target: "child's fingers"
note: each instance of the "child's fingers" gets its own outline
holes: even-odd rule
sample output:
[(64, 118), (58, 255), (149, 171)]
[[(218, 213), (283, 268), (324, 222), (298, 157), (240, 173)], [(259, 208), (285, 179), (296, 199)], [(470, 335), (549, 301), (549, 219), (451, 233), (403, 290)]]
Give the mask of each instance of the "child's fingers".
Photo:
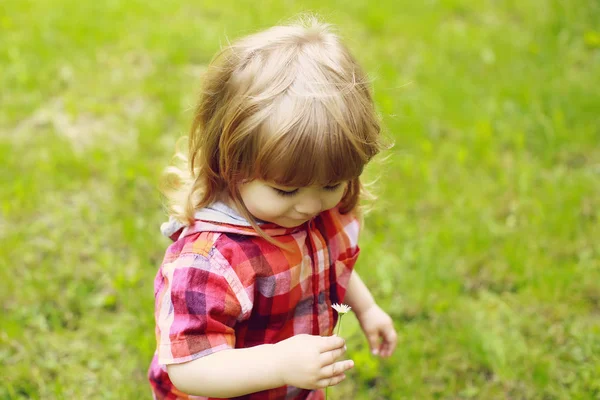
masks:
[(380, 356), (383, 357), (389, 357), (391, 354), (391, 349), (388, 343), (383, 343), (381, 347)]
[(329, 336), (325, 337), (321, 337), (320, 340), (319, 350), (322, 353), (328, 352), (339, 348), (343, 348), (345, 345), (345, 341), (343, 338), (336, 336)]
[(321, 366), (324, 366), (332, 364), (340, 357), (344, 354), (346, 350), (346, 346), (332, 350), (328, 352), (321, 353), (320, 357), (321, 361)]
[(391, 327), (385, 331), (385, 339), (388, 349), (389, 347), (390, 352), (394, 351), (396, 347), (398, 338), (397, 334), (394, 328), (392, 327)]
[(326, 380), (328, 379), (344, 373), (346, 371), (354, 367), (354, 362), (351, 360), (344, 360), (332, 364), (323, 368), (322, 373), (322, 379)]
[(381, 355), (385, 357), (391, 356), (395, 349), (397, 344), (397, 334), (393, 327), (389, 327), (383, 331), (383, 335), (384, 341), (382, 346), (382, 350)]
[(379, 354), (380, 347), (379, 332), (375, 331), (373, 332), (367, 333), (367, 340), (369, 344), (370, 350), (371, 348), (371, 353), (375, 355)]
[(317, 382), (318, 387), (321, 388), (325, 388), (329, 386), (333, 386), (336, 385), (342, 381), (346, 378), (346, 375), (343, 373), (330, 378), (323, 379)]

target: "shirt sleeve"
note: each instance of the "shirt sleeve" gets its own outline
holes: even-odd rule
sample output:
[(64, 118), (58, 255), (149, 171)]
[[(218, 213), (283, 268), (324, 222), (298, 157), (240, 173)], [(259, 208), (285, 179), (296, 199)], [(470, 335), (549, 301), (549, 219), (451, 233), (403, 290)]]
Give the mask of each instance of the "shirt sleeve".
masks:
[(232, 284), (232, 279), (227, 268), (209, 256), (195, 254), (183, 254), (171, 262), (163, 264), (157, 278), (162, 278), (155, 299), (155, 312), (158, 360), (163, 365), (187, 362), (219, 351), (235, 347), (235, 334), (234, 327), (243, 314), (238, 297), (239, 288)]

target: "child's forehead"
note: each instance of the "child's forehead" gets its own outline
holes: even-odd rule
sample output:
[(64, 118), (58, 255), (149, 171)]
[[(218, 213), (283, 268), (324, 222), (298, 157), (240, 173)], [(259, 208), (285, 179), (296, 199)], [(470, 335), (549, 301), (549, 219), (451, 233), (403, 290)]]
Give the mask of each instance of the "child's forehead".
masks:
[(262, 180), (283, 187), (290, 187), (329, 186), (355, 178), (360, 175), (364, 166), (363, 160), (351, 151), (326, 149), (326, 146), (296, 146), (292, 143), (281, 143), (272, 149), (254, 165), (254, 178)]

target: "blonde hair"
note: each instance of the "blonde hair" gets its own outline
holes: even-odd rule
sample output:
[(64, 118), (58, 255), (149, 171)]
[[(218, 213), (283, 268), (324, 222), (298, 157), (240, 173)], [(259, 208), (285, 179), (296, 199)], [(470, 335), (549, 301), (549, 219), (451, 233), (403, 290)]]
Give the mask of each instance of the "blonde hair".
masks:
[(256, 179), (271, 181), (289, 187), (301, 187), (317, 183), (324, 185), (350, 181), (340, 204), (340, 213), (356, 212), (362, 188), (359, 178), (365, 165), (381, 150), (379, 119), (375, 110), (366, 75), (331, 27), (311, 16), (291, 25), (274, 27), (238, 40), (221, 50), (208, 67), (203, 80), (203, 86), (187, 142), (187, 157), (181, 149), (176, 153), (177, 163), (165, 171), (162, 189), (171, 215), (182, 222), (193, 224), (195, 211), (216, 201), (223, 194), (228, 195), (242, 214), (262, 236), (274, 243), (256, 224), (243, 203), (237, 188), (240, 183)]

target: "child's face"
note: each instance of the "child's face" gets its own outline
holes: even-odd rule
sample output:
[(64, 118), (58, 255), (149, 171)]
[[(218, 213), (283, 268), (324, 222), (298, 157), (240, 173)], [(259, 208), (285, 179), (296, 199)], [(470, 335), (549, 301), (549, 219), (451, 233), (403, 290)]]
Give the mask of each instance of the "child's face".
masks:
[(299, 226), (322, 212), (335, 207), (342, 199), (348, 182), (342, 182), (335, 185), (325, 186), (315, 185), (297, 188), (281, 186), (271, 182), (256, 180), (239, 185), (239, 191), (242, 199), (247, 209), (255, 218), (289, 228)]

